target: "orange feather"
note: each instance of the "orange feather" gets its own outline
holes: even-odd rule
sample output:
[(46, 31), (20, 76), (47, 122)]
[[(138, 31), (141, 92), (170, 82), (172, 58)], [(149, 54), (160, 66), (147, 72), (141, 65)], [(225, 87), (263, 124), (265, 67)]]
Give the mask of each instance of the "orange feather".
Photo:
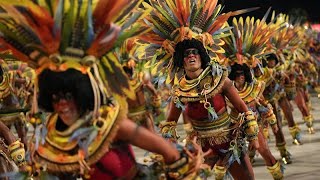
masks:
[(95, 20), (95, 29), (99, 29), (105, 22), (108, 16), (110, 11), (106, 11), (106, 9), (110, 10), (112, 6), (113, 8), (115, 3), (116, 4), (119, 1), (111, 0), (101, 0), (97, 3), (96, 7), (93, 12), (93, 16)]

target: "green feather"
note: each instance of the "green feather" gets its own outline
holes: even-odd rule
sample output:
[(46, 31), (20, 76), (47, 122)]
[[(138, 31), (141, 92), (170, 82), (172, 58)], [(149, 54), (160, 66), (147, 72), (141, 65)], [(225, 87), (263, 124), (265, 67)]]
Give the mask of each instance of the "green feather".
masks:
[(202, 14), (203, 12), (203, 8), (205, 4), (203, 4), (199, 7), (201, 8), (196, 9), (198, 8), (195, 8), (196, 11), (194, 17), (191, 18), (193, 19), (190, 19), (190, 28), (191, 28), (196, 24), (199, 19), (199, 18)]
[(69, 45), (72, 35), (72, 31), (74, 26), (75, 19), (74, 15), (75, 11), (73, 10), (77, 9), (73, 7), (75, 7), (75, 0), (70, 0), (70, 7), (68, 11), (64, 14), (65, 17), (63, 22), (62, 33), (61, 41), (60, 46), (60, 52), (65, 52), (65, 50)]
[(164, 9), (157, 5), (154, 5), (154, 6), (170, 23), (174, 28), (172, 29), (175, 29), (179, 27), (180, 27), (174, 19), (172, 18), (171, 17), (168, 12)]
[(212, 14), (207, 21), (203, 29), (205, 31), (207, 31), (209, 28), (213, 23), (216, 19), (217, 15), (221, 13), (222, 9), (222, 7), (220, 3), (214, 10)]

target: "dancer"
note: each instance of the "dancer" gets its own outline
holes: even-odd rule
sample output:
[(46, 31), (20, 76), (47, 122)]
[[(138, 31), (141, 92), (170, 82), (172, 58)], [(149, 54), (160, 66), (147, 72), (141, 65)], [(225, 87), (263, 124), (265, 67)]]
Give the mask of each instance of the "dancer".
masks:
[[(217, 14), (214, 12), (220, 12), (221, 5), (216, 6), (217, 0), (209, 0), (198, 2), (188, 0), (186, 1), (179, 0), (174, 3), (170, 0), (166, 0), (161, 2), (152, 0), (150, 3), (153, 10), (151, 14), (146, 20), (146, 24), (156, 30), (151, 31), (142, 37), (142, 40), (151, 43), (151, 47), (158, 47), (154, 53), (153, 60), (149, 62), (155, 72), (168, 83), (173, 83), (172, 96), (172, 100), (166, 122), (161, 123), (162, 132), (165, 137), (177, 138), (176, 123), (182, 111), (185, 110), (186, 115), (190, 118), (193, 128), (193, 136), (197, 137), (199, 143), (204, 151), (208, 150), (212, 151), (211, 158), (207, 158), (206, 162), (210, 164), (214, 169), (215, 179), (223, 179), (227, 170), (231, 173), (234, 179), (254, 179), (253, 171), (248, 156), (244, 151), (245, 135), (250, 143), (250, 148), (258, 148), (257, 133), (258, 135), (258, 126), (255, 117), (238, 95), (236, 90), (227, 76), (228, 73), (226, 69), (218, 64), (218, 58), (217, 54), (225, 52), (220, 46), (224, 43), (218, 38), (220, 34), (214, 34), (218, 37), (212, 35), (218, 31), (223, 32), (222, 26), (230, 16), (238, 13), (231, 12), (224, 14)], [(229, 116), (226, 105), (226, 99), (227, 97), (240, 113), (239, 119), (232, 120)], [(173, 18), (166, 13), (173, 12)], [(146, 2), (145, 7), (150, 7)]]
[[(233, 28), (229, 31), (231, 35), (222, 39), (226, 42), (223, 47), (225, 50), (225, 58), (231, 66), (231, 71), (229, 76), (238, 92), (240, 98), (244, 101), (248, 108), (254, 112), (258, 119), (259, 129), (260, 129), (258, 133), (259, 148), (249, 150), (249, 155), (252, 163), (256, 150), (261, 154), (269, 171), (275, 180), (283, 179), (283, 174), (280, 163), (275, 158), (270, 151), (267, 142), (263, 134), (263, 127), (268, 123), (270, 124), (274, 132), (278, 131), (277, 119), (270, 104), (264, 99), (263, 94), (265, 87), (265, 83), (261, 81), (258, 81), (252, 77), (252, 68), (261, 66), (261, 60), (266, 52), (266, 46), (268, 41), (274, 34), (278, 32), (279, 27), (271, 26), (265, 22), (268, 15), (269, 9), (262, 20), (256, 19), (256, 20), (252, 17), (246, 17), (244, 21), (242, 17), (238, 19), (233, 18), (232, 25)], [(232, 103), (228, 103), (231, 108), (230, 117), (235, 120), (238, 116), (239, 112)], [(255, 29), (255, 33), (252, 33), (252, 29)], [(241, 22), (245, 21), (245, 23)]]
[[(160, 137), (137, 125), (127, 118), (127, 105), (123, 95), (134, 97), (125, 74), (115, 54), (111, 50), (114, 43), (121, 44), (124, 37), (131, 33), (130, 28), (122, 29), (111, 21), (118, 18), (118, 23), (133, 22), (132, 8), (138, 6), (141, 1), (114, 1), (105, 0), (92, 3), (92, 1), (55, 1), (36, 3), (31, 1), (11, 2), (17, 6), (10, 5), (6, 2), (0, 2), (3, 15), (0, 19), (2, 48), (9, 48), (15, 57), (37, 68), (38, 80), (38, 88), (35, 92), (31, 114), (30, 123), (34, 126), (35, 134), (29, 143), (30, 155), (27, 176), (31, 176), (48, 175), (52, 174), (62, 179), (74, 179), (80, 176), (87, 179), (116, 179), (120, 178), (131, 179), (139, 175), (134, 155), (129, 144), (133, 144), (139, 147), (162, 155), (166, 166), (165, 171), (168, 177), (181, 178), (196, 172), (198, 168), (195, 164), (201, 156), (194, 157), (190, 159), (185, 150), (178, 151), (175, 147)], [(51, 113), (46, 121), (45, 113), (39, 112), (38, 105), (41, 109)], [(124, 17), (128, 21), (122, 21)], [(115, 42), (119, 36), (119, 41)]]

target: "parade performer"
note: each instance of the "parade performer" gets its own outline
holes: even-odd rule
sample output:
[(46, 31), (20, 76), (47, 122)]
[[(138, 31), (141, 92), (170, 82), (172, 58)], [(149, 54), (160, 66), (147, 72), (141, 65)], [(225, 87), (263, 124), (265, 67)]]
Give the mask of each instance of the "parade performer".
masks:
[[(305, 64), (309, 65), (308, 60), (309, 54), (305, 48), (307, 42), (302, 40), (305, 39), (305, 34), (305, 28), (297, 24), (294, 24), (291, 29), (289, 29), (292, 34), (293, 34), (293, 38), (290, 39), (289, 46), (293, 49), (288, 53), (290, 53), (294, 62), (294, 67), (293, 67), (296, 79), (295, 78), (296, 84), (296, 94), (295, 99), (294, 99), (300, 112), (302, 113), (303, 119), (308, 129), (309, 134), (314, 134), (315, 132), (313, 125), (314, 118), (310, 112), (310, 107), (308, 107), (308, 101), (310, 101), (310, 99), (307, 91), (308, 79), (305, 75), (305, 72), (302, 71), (303, 65), (304, 64)], [(309, 72), (311, 72), (310, 69)]]
[[(184, 177), (197, 170), (198, 156), (192, 159), (190, 153), (183, 149), (179, 151), (172, 145), (160, 137), (138, 126), (126, 117), (127, 111), (126, 101), (123, 96), (134, 97), (127, 79), (115, 54), (110, 50), (114, 44), (121, 44), (124, 39), (133, 35), (128, 26), (138, 17), (132, 15), (132, 8), (138, 6), (141, 1), (115, 1), (111, 0), (91, 1), (77, 1), (73, 0), (44, 2), (18, 1), (0, 1), (1, 8), (0, 27), (2, 48), (10, 49), (15, 57), (22, 61), (28, 62), (30, 66), (37, 68), (38, 86), (35, 92), (31, 114), (30, 123), (34, 126), (35, 134), (30, 141), (30, 160), (27, 175), (35, 176), (45, 174), (53, 174), (63, 179), (74, 179), (80, 176), (86, 179), (132, 179), (139, 175), (130, 143), (142, 148), (162, 155), (166, 164), (165, 169), (168, 176), (176, 179)], [(45, 113), (38, 112), (37, 104), (43, 110), (51, 113), (46, 121)], [(112, 24), (115, 19), (118, 24)]]
[[(271, 105), (265, 101), (262, 94), (265, 86), (264, 82), (258, 81), (252, 81), (251, 73), (249, 68), (244, 65), (234, 64), (232, 68), (229, 78), (234, 81), (234, 86), (238, 89), (240, 97), (244, 100), (248, 107), (250, 109), (255, 112), (258, 117), (259, 131), (258, 137), (259, 143), (259, 147), (257, 150), (261, 155), (265, 161), (267, 168), (274, 179), (283, 179), (283, 175), (280, 163), (275, 158), (272, 154), (270, 150), (266, 139), (263, 134), (263, 129), (265, 125), (266, 121), (270, 124), (276, 133), (278, 129), (276, 116), (274, 114)], [(252, 163), (255, 154), (255, 150), (249, 151), (249, 155)], [(237, 113), (233, 110), (230, 116)]]
[[(129, 111), (128, 117), (136, 123), (142, 125), (148, 129), (152, 132), (155, 132), (154, 125), (153, 114), (160, 114), (161, 98), (159, 94), (151, 82), (151, 77), (149, 73), (144, 70), (143, 66), (142, 57), (144, 53), (140, 51), (145, 49), (137, 44), (136, 39), (129, 39), (124, 43), (120, 49), (120, 57), (123, 68), (129, 78), (130, 83), (136, 96), (135, 99), (127, 99)], [(149, 91), (150, 95), (150, 103), (148, 103), (146, 98)]]
[(290, 102), (290, 100), (294, 99), (296, 96), (296, 84), (294, 76), (290, 68), (286, 68), (284, 63), (281, 64), (277, 55), (273, 54), (271, 54), (266, 58), (265, 65), (266, 67), (273, 70), (274, 74), (274, 78), (277, 83), (278, 88), (277, 86), (278, 91), (281, 96), (274, 96), (278, 98), (277, 104), (279, 105), (276, 114), (277, 118), (281, 123), (279, 124), (282, 124), (283, 117), (281, 115), (281, 109), (288, 123), (289, 131), (293, 139), (293, 144), (300, 145), (302, 144), (301, 137), (301, 131), (297, 123), (296, 124), (293, 117), (292, 108)]
[(313, 123), (314, 119), (311, 113), (310, 114), (310, 109), (307, 102), (309, 99), (310, 98), (308, 94), (306, 86), (307, 86), (308, 80), (306, 76), (304, 74), (302, 70), (302, 66), (303, 67), (300, 63), (296, 62), (294, 66), (294, 71), (296, 75), (296, 92), (297, 94), (295, 98), (295, 103), (296, 101), (297, 106), (301, 113), (303, 117), (303, 119), (308, 129), (308, 131), (310, 134), (314, 134), (315, 132), (314, 128), (313, 127)]
[(13, 58), (10, 58), (8, 53), (4, 52), (0, 54), (0, 57), (4, 58), (6, 61), (0, 59), (0, 117), (1, 121), (9, 127), (13, 124), (16, 130), (19, 137), (26, 146), (27, 140), (27, 130), (25, 113), (29, 111), (31, 106), (31, 102), (34, 82), (35, 78), (35, 72), (32, 68), (28, 67), (26, 63), (20, 62)]
[[(150, 60), (148, 65), (152, 67), (152, 72), (156, 73), (169, 84), (173, 83), (172, 94), (172, 100), (169, 111), (167, 121), (160, 124), (161, 129), (163, 136), (173, 139), (177, 137), (176, 130), (177, 121), (183, 109), (190, 119), (193, 127), (193, 136), (197, 137), (199, 143), (204, 151), (208, 150), (212, 151), (211, 158), (206, 159), (209, 164), (214, 168), (215, 179), (223, 179), (227, 170), (230, 172), (234, 179), (254, 179), (253, 171), (248, 156), (245, 152), (245, 144), (244, 134), (250, 143), (250, 148), (258, 148), (257, 136), (258, 132), (258, 127), (256, 118), (241, 99), (232, 83), (228, 78), (228, 71), (217, 63), (219, 60), (217, 54), (225, 52), (221, 47), (223, 44), (220, 33), (229, 30), (222, 27), (229, 17), (239, 12), (232, 12), (221, 14), (221, 5), (217, 5), (217, 0), (204, 0), (198, 1), (186, 0), (173, 0), (157, 1), (152, 0), (150, 3), (153, 9), (150, 16), (146, 20), (146, 25), (154, 29), (142, 37), (142, 40), (151, 43), (151, 48), (156, 49), (152, 60)], [(240, 113), (239, 119), (232, 120), (227, 112), (226, 99), (227, 97)], [(147, 3), (145, 7), (150, 7)]]
[[(292, 27), (288, 26), (289, 22), (289, 16), (283, 14), (279, 14), (276, 19), (274, 25), (285, 22), (286, 26), (282, 28), (279, 32), (272, 37), (268, 43), (269, 49), (272, 53), (268, 57), (265, 65), (269, 68), (274, 69), (275, 73), (275, 77), (278, 83), (279, 88), (282, 93), (282, 97), (279, 97), (278, 103), (283, 113), (286, 120), (287, 120), (290, 133), (293, 139), (293, 143), (297, 145), (302, 145), (300, 129), (297, 123), (295, 123), (290, 102), (292, 100), (296, 97), (296, 85), (295, 76), (292, 67), (293, 64), (291, 52), (293, 49), (290, 43), (297, 42), (299, 37), (294, 33), (293, 34)], [(279, 107), (276, 113), (278, 119), (282, 120)]]
[[(267, 141), (263, 134), (263, 128), (267, 122), (270, 124), (274, 132), (278, 132), (277, 120), (271, 105), (264, 99), (263, 94), (265, 88), (265, 84), (264, 82), (253, 79), (251, 67), (261, 66), (261, 60), (266, 50), (267, 41), (276, 33), (277, 33), (280, 27), (275, 26), (271, 26), (265, 22), (268, 14), (268, 11), (262, 20), (261, 20), (248, 17), (244, 20), (241, 16), (238, 21), (235, 17), (232, 22), (232, 29), (230, 32), (231, 35), (222, 39), (227, 43), (222, 47), (226, 50), (225, 55), (231, 68), (229, 76), (238, 92), (239, 95), (246, 104), (248, 108), (253, 111), (258, 118), (259, 130), (258, 136), (259, 146), (257, 150), (261, 155), (265, 161), (267, 168), (275, 180), (283, 179), (283, 174), (281, 168), (280, 162), (277, 161), (270, 151)], [(238, 117), (239, 113), (235, 107), (231, 104), (230, 118), (235, 119)], [(249, 151), (249, 155), (252, 163), (256, 149)], [(260, 21), (260, 24), (255, 22)]]
[(273, 69), (269, 69), (266, 67), (264, 67), (261, 72), (261, 69), (258, 67), (254, 68), (254, 74), (255, 78), (259, 81), (262, 81), (266, 83), (266, 87), (263, 93), (264, 97), (272, 106), (274, 112), (277, 118), (278, 130), (277, 132), (272, 132), (275, 134), (276, 140), (276, 145), (279, 151), (283, 161), (286, 165), (292, 163), (291, 156), (286, 147), (286, 142), (283, 133), (282, 129), (281, 120), (278, 113), (279, 107), (277, 103), (278, 99), (279, 99), (279, 95), (281, 95), (281, 91), (279, 92), (278, 86), (275, 80), (274, 75), (275, 73)]

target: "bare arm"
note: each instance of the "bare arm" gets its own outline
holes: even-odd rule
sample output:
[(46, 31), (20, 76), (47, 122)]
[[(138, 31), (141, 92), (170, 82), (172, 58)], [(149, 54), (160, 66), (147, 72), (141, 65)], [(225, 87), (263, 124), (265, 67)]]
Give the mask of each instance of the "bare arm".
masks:
[(161, 137), (153, 133), (142, 127), (138, 126), (134, 123), (128, 119), (125, 119), (121, 121), (119, 125), (119, 129), (117, 133), (116, 139), (125, 141), (129, 141), (131, 144), (146, 150), (156, 153), (160, 154), (164, 157), (166, 164), (170, 164), (174, 162), (180, 158), (180, 155), (178, 151), (174, 147), (174, 146)]
[(240, 97), (236, 89), (233, 85), (230, 79), (228, 78), (227, 78), (223, 86), (223, 92), (230, 101), (231, 103), (238, 112), (244, 112), (248, 111), (248, 109), (246, 105)]
[[(248, 111), (248, 109), (246, 105), (242, 99), (240, 97), (236, 89), (232, 84), (232, 83), (229, 78), (227, 78), (224, 84), (223, 88), (223, 92), (227, 97), (233, 105), (237, 110), (239, 113), (246, 112)], [(257, 138), (257, 133), (258, 129), (255, 128), (259, 128), (258, 127), (256, 123), (254, 126), (245, 129), (244, 131), (249, 135), (256, 134), (252, 140), (249, 140), (249, 150), (252, 150), (254, 147), (255, 149), (259, 148), (259, 144)], [(253, 119), (248, 120), (246, 117), (246, 122), (248, 122), (252, 120)]]
[(0, 134), (5, 140), (8, 145), (9, 145), (16, 141), (17, 140), (8, 127), (0, 121)]
[(167, 121), (173, 121), (177, 122), (180, 116), (182, 110), (176, 107), (174, 102), (172, 101), (171, 101), (169, 106), (168, 117), (167, 116)]

